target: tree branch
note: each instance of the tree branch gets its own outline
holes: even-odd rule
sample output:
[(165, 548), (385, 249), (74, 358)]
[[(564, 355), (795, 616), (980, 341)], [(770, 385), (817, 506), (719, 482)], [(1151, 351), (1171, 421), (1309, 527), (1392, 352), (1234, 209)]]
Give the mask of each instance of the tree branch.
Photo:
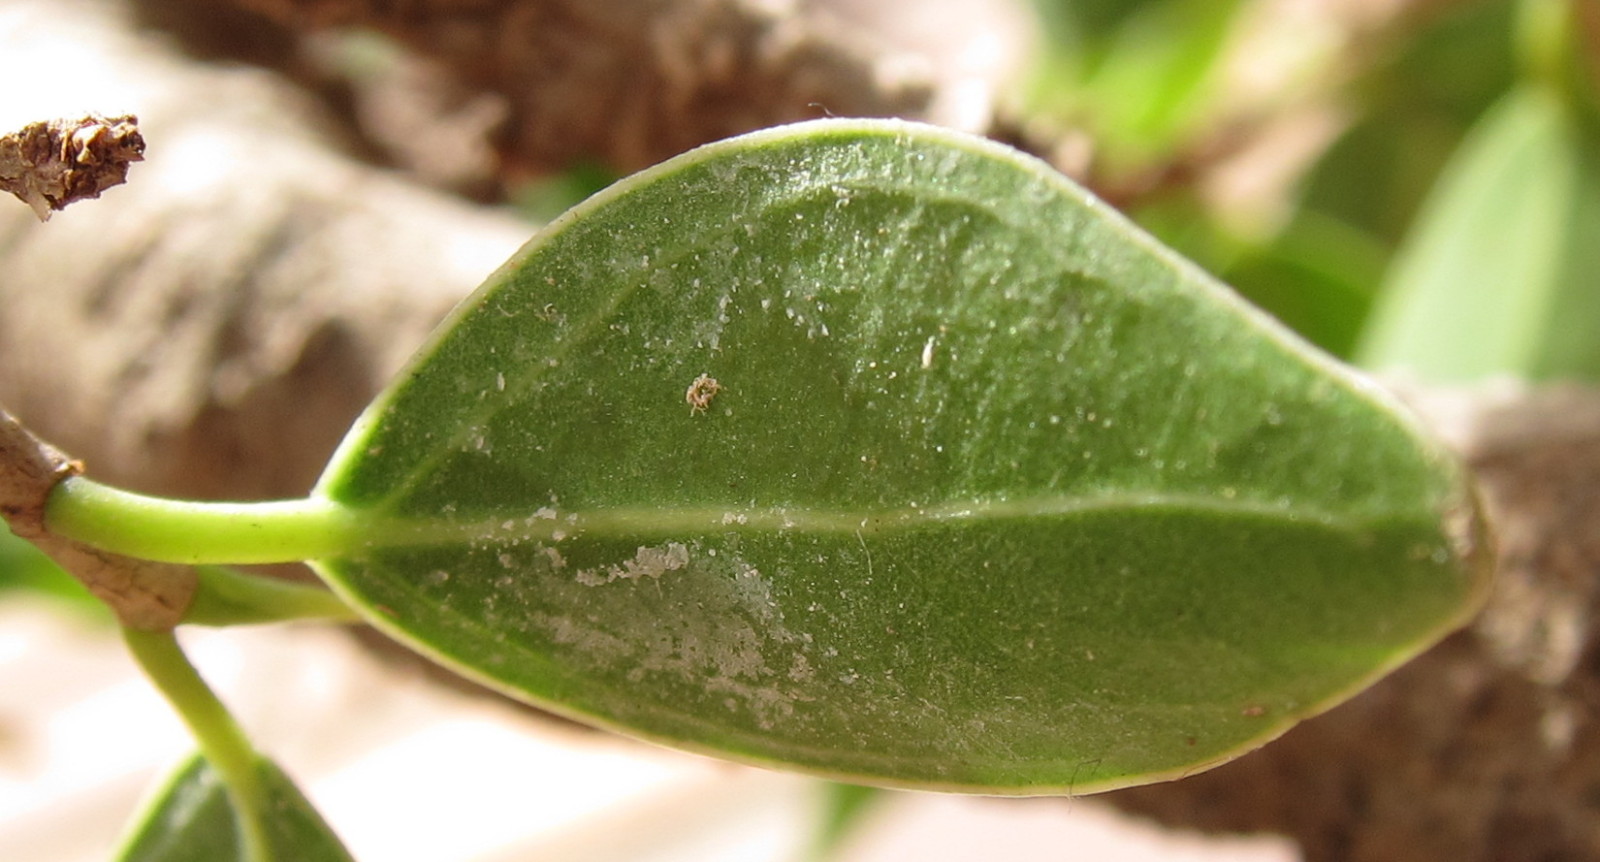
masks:
[(59, 481), (81, 472), (81, 466), (29, 432), (11, 415), (0, 408), (0, 512), (16, 536), (30, 541), (110, 607), (124, 627), (146, 631), (170, 630), (179, 623), (195, 595), (197, 579), (192, 567), (140, 560), (106, 552), (54, 535), (45, 525), (45, 511), (49, 496)]
[(0, 191), (7, 191), (30, 205), (41, 222), (49, 219), (51, 213), (79, 200), (97, 198), (104, 190), (125, 182), (130, 163), (142, 160), (145, 144), (134, 115), (106, 118), (92, 115), (74, 119), (61, 119), (31, 123), (16, 132), (0, 135)]

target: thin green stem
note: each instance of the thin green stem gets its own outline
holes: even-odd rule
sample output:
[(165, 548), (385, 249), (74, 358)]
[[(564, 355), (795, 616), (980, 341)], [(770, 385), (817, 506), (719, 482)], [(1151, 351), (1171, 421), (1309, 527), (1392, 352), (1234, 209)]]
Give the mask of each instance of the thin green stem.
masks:
[(360, 616), (335, 594), (323, 587), (254, 575), (221, 566), (197, 566), (199, 585), (193, 602), (184, 616), (183, 623), (213, 626), (241, 625), (299, 620), (315, 620), (338, 623), (360, 622)]
[(192, 564), (215, 563), (243, 564), (293, 562), (348, 554), (362, 545), (361, 532), (352, 511), (333, 502), (314, 498), (252, 503), (223, 503), (171, 500), (126, 492), (79, 476), (59, 482), (46, 505), (46, 525), (53, 533), (103, 549), (143, 559)]
[(123, 628), (123, 637), (130, 651), (144, 672), (169, 701), (196, 738), (201, 752), (222, 779), (237, 815), (246, 858), (250, 862), (272, 862), (261, 813), (265, 810), (265, 794), (258, 777), (259, 756), (235, 720), (189, 661), (171, 631), (152, 632)]
[(1547, 87), (1566, 101), (1572, 96), (1570, 72), (1574, 55), (1574, 8), (1568, 0), (1521, 0), (1513, 36), (1523, 78)]

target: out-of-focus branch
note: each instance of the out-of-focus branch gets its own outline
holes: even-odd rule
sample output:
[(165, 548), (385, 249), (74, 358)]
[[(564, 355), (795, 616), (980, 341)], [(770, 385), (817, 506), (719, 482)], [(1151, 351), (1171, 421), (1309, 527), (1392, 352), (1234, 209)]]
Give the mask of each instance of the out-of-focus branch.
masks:
[[(894, 116), (925, 119), (974, 131), (986, 130), (1006, 79), (1021, 70), (1031, 47), (1027, 6), (1018, 0), (522, 0), (378, 2), (374, 0), (230, 0), (280, 26), (302, 34), (361, 27), (386, 33), (467, 87), (492, 94), (503, 102), (495, 142), (507, 176), (597, 162), (623, 173), (641, 169), (699, 144), (758, 128), (822, 116)], [(215, 0), (139, 0), (142, 4), (191, 8), (190, 15), (210, 15)]]
[[(95, 477), (151, 493), (252, 498), (303, 495), (351, 420), (450, 307), (506, 259), (534, 228), (512, 217), (419, 188), (349, 157), (324, 130), (316, 101), (267, 71), (195, 62), (131, 25), (125, 5), (107, 0), (2, 0), (0, 15), (0, 77), (29, 84), (0, 106), (0, 113), (55, 105), (95, 107), (107, 113), (136, 112), (151, 152), (129, 184), (91, 206), (79, 205), (40, 225), (26, 206), (0, 204), (0, 399), (34, 430), (84, 460)], [(38, 75), (43, 68), (75, 70), (83, 74)]]

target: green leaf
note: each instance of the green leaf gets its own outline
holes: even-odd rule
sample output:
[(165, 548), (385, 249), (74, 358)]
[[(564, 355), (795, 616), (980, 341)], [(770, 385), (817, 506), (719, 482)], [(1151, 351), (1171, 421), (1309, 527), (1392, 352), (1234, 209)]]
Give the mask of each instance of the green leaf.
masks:
[(1547, 89), (1529, 86), (1514, 91), (1484, 117), (1447, 168), (1397, 258), (1357, 357), (1366, 367), (1403, 370), (1428, 381), (1458, 383), (1503, 373), (1533, 380), (1561, 379), (1600, 380), (1600, 290), (1595, 289), (1600, 268), (1600, 144), (1582, 131), (1563, 102)]
[(551, 225), (461, 307), (347, 437), (316, 492), (370, 526), (367, 550), (315, 563), (334, 587), (395, 637), (480, 680), (568, 715), (682, 747), (868, 783), (1007, 793), (1082, 792), (1182, 775), (1256, 747), (1431, 643), (1465, 616), (1484, 583), (1473, 502), (1460, 469), (1376, 391), (1320, 356), (1041, 163), (981, 139), (896, 121), (828, 121), (780, 128), (705, 147), (612, 186)]
[(1044, 59), (1030, 88), (1033, 113), (1067, 114), (1093, 131), (1099, 159), (1122, 171), (1135, 171), (1178, 145), (1181, 138), (1211, 119), (1207, 111), (1217, 102), (1219, 78), (1239, 22), (1241, 4), (1235, 0), (1164, 0), (1121, 9), (1113, 28), (1090, 41), (1072, 37), (1080, 3), (1071, 3), (1069, 9), (1045, 9), (1054, 37), (1044, 45)]
[(1353, 349), (1373, 299), (1374, 287), (1383, 273), (1384, 254), (1379, 245), (1369, 236), (1344, 223), (1316, 212), (1302, 210), (1268, 246), (1251, 249), (1230, 264), (1223, 274), (1240, 293), (1315, 344), (1339, 357), (1347, 357)]
[(1515, 5), (1511, 3), (1458, 3), (1446, 14), (1418, 17), (1404, 39), (1374, 56), (1339, 100), (1356, 114), (1357, 121), (1320, 160), (1303, 185), (1302, 206), (1337, 218), (1391, 246), (1404, 234), (1446, 161), (1475, 121), (1514, 83), (1516, 67), (1507, 35), (1515, 25)]
[(822, 798), (822, 809), (808, 848), (803, 859), (819, 862), (840, 858), (844, 849), (856, 834), (866, 818), (889, 793), (874, 787), (828, 781), (819, 783), (818, 790)]
[[(117, 859), (121, 862), (245, 862), (234, 808), (221, 780), (204, 758), (196, 753), (174, 771), (134, 825)], [(298, 862), (351, 862), (352, 857), (287, 775), (269, 760), (259, 759), (258, 772), (267, 807), (263, 813), (272, 860), (294, 860)]]

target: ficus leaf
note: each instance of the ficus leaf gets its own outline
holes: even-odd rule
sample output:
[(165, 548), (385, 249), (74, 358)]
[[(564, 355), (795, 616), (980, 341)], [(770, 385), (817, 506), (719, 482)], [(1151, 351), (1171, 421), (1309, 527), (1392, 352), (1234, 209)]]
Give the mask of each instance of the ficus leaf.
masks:
[[(235, 809), (220, 777), (204, 758), (196, 754), (177, 767), (137, 820), (116, 860), (120, 862), (246, 862)], [(301, 862), (352, 862), (352, 857), (287, 775), (269, 760), (260, 759), (256, 768), (264, 800), (262, 816), (271, 859)]]
[(1463, 618), (1484, 583), (1475, 506), (1459, 467), (1400, 416), (1388, 398), (1319, 356), (1043, 164), (984, 140), (905, 122), (827, 121), (775, 129), (702, 148), (612, 186), (551, 225), (461, 307), (347, 437), (316, 491), (368, 526), (368, 549), (315, 563), (337, 589), (395, 637), (469, 675), (563, 713), (677, 746), (869, 783), (1006, 793), (1089, 791), (1183, 775), (1257, 746), (1430, 644)]

